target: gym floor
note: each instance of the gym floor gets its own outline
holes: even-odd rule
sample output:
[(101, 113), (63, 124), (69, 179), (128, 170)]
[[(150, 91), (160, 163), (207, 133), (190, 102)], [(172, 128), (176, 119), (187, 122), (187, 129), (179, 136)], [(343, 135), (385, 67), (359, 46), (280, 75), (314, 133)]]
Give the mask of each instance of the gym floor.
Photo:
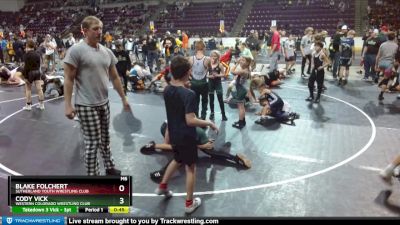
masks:
[[(400, 100), (396, 99), (397, 94), (385, 94), (385, 99), (380, 103), (377, 99), (379, 92), (377, 86), (361, 80), (362, 76), (356, 73), (358, 66), (352, 67), (350, 80), (345, 87), (339, 87), (332, 81), (331, 72), (326, 72), (325, 84), (328, 88), (320, 104), (310, 104), (304, 100), (308, 97), (307, 81), (299, 77), (300, 66), (296, 66), (296, 74), (285, 80), (281, 87), (274, 89), (284, 100), (290, 103), (292, 110), (300, 114), (300, 119), (296, 120), (294, 126), (278, 123), (272, 119), (263, 126), (254, 123), (259, 106), (251, 106), (246, 113), (247, 126), (239, 131), (230, 125), (239, 118), (236, 108), (226, 105), (228, 121), (222, 123), (217, 100), (215, 121), (221, 130), (219, 136), (208, 130), (210, 137), (216, 139), (217, 150), (229, 142), (231, 147), (223, 149), (233, 154), (242, 153), (252, 161), (252, 169), (244, 169), (228, 162), (211, 159), (206, 155), (199, 153), (196, 188), (197, 195), (203, 199), (203, 205), (190, 216), (197, 217), (249, 217), (253, 216), (262, 217), (286, 216), (291, 217), (341, 217), (400, 216), (400, 193), (398, 181), (391, 187), (386, 186), (378, 176), (379, 169), (384, 167), (398, 154), (400, 121), (398, 117), (400, 110)], [(52, 99), (45, 102), (45, 112), (35, 108), (30, 112), (20, 110), (24, 105), (24, 88), (0, 86), (0, 194), (0, 215), (10, 215), (7, 203), (7, 175), (84, 175), (83, 146), (78, 122), (64, 118), (64, 98)], [(133, 205), (132, 216), (184, 216), (185, 177), (183, 168), (173, 177), (169, 186), (177, 195), (168, 200), (153, 194), (157, 184), (150, 180), (149, 174), (165, 165), (172, 156), (167, 153), (144, 155), (138, 149), (152, 140), (161, 143), (160, 126), (166, 117), (162, 95), (143, 91), (128, 94), (133, 113), (122, 112), (122, 105), (116, 92), (110, 89), (111, 120), (111, 148), (117, 167), (125, 174), (133, 177)]]

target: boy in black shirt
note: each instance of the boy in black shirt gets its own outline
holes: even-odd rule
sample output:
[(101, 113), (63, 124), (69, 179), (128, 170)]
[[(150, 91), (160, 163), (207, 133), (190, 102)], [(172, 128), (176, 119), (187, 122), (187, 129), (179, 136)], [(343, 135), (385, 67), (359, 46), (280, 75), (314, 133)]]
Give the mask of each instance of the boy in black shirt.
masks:
[(124, 50), (124, 47), (122, 43), (123, 42), (117, 41), (116, 46), (116, 50), (114, 51), (114, 55), (117, 57), (118, 61), (118, 62), (116, 65), (117, 70), (120, 77), (123, 81), (124, 89), (125, 96), (127, 92), (127, 89), (128, 77), (127, 72), (128, 74), (131, 68), (131, 61), (129, 56), (129, 52)]
[(196, 130), (195, 127), (209, 127), (218, 133), (218, 129), (213, 122), (198, 119), (195, 114), (197, 107), (194, 92), (186, 88), (189, 81), (189, 77), (191, 73), (191, 65), (188, 60), (181, 56), (177, 56), (172, 59), (171, 66), (171, 72), (173, 76), (169, 86), (164, 89), (164, 97), (167, 115), (167, 119), (169, 122), (168, 130), (170, 138), (170, 142), (173, 147), (174, 155), (174, 160), (170, 163), (158, 188), (156, 189), (156, 193), (168, 197), (172, 197), (172, 192), (168, 189), (167, 184), (170, 178), (182, 163), (185, 165), (186, 175), (186, 188), (187, 192), (185, 212), (191, 213), (200, 206), (201, 202), (200, 198), (193, 199), (197, 156)]

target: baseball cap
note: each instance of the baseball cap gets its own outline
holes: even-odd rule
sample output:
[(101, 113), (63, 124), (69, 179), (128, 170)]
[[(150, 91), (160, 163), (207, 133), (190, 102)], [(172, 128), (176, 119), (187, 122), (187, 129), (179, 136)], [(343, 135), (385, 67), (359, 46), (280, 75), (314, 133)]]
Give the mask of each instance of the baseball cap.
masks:
[(388, 30), (387, 26), (382, 26), (381, 29), (381, 31), (386, 32), (388, 32)]
[(348, 29), (347, 25), (343, 25), (341, 29), (343, 30), (347, 30)]
[(378, 34), (379, 34), (379, 30), (378, 29), (374, 29), (373, 32), (373, 33)]

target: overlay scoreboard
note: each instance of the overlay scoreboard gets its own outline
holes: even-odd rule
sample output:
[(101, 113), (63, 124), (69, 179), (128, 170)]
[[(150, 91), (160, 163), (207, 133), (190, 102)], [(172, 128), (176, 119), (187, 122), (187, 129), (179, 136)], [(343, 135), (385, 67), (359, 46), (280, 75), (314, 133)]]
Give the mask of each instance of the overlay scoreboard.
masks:
[(129, 213), (129, 208), (132, 204), (132, 193), (131, 176), (75, 176), (71, 177), (65, 176), (9, 176), (8, 181), (9, 193), (8, 204), (11, 208), (11, 212), (17, 214), (51, 214), (86, 213)]

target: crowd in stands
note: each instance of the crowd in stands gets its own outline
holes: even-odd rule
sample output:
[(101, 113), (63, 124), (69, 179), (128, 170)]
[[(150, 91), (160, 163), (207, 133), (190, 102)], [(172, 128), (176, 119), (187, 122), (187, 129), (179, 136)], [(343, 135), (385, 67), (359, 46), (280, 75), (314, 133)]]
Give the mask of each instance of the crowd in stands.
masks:
[(370, 0), (367, 10), (368, 12), (368, 16), (369, 26), (372, 28), (379, 28), (385, 26), (393, 30), (400, 30), (400, 19), (398, 16), (400, 13), (400, 1), (394, 0)]

